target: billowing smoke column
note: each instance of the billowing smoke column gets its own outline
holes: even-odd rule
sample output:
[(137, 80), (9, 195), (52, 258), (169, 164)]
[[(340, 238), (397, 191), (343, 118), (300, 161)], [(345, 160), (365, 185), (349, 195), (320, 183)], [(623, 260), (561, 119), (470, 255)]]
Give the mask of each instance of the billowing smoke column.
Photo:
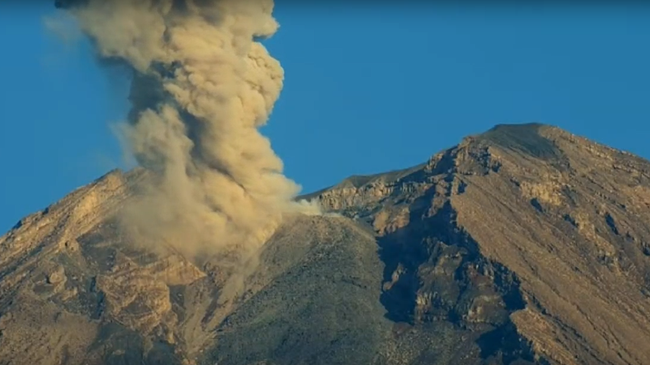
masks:
[[(283, 69), (257, 40), (271, 36), (279, 27), (272, 16), (273, 0), (87, 0), (57, 2), (57, 6), (67, 9), (78, 21), (82, 30), (91, 38), (101, 57), (127, 64), (133, 71), (131, 94), (132, 109), (121, 133), (139, 164), (151, 172), (142, 197), (126, 209), (124, 219), (131, 230), (144, 240), (163, 243), (194, 257), (218, 254), (246, 256), (255, 251), (278, 226), (283, 212), (299, 210), (316, 213), (317, 207), (292, 202), (300, 188), (282, 174), (283, 164), (273, 151), (269, 141), (257, 130), (266, 122), (283, 86)], [(240, 258), (231, 263), (238, 266)]]

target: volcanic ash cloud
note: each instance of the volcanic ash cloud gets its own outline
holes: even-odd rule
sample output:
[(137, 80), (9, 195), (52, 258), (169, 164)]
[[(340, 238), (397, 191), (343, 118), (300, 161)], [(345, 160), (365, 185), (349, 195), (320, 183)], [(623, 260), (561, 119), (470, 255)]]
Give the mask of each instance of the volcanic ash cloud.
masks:
[(238, 255), (240, 259), (229, 262), (235, 267), (242, 259), (256, 251), (280, 223), (282, 213), (294, 211), (317, 213), (317, 206), (293, 201), (300, 187), (282, 174), (283, 164), (272, 149), (269, 140), (257, 130), (266, 123), (283, 86), (283, 68), (256, 39), (271, 37), (279, 26), (272, 16), (273, 2), (264, 0), (85, 0), (61, 5), (76, 17), (82, 30), (91, 38), (101, 58), (127, 65), (134, 71), (130, 99), (132, 103), (129, 119), (120, 132), (139, 164), (151, 173), (141, 197), (125, 209), (124, 220), (131, 232), (149, 241), (163, 243), (193, 257), (219, 254)]

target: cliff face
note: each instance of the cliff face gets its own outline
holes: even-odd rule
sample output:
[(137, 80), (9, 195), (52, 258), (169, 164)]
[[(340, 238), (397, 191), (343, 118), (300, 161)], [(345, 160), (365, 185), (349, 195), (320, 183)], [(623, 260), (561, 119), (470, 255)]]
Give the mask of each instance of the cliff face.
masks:
[(172, 252), (154, 254), (126, 241), (112, 220), (143, 174), (112, 172), (43, 211), (28, 217), (0, 239), (0, 364), (465, 364), (650, 364), (650, 235), (650, 162), (551, 127), (532, 124), (499, 126), (432, 157), (427, 163), (402, 171), (346, 179), (341, 184), (311, 195), (337, 216), (289, 216), (263, 249), (258, 270), (247, 279), (248, 292), (236, 301), (225, 305), (218, 298), (225, 279), (217, 266), (192, 262)]

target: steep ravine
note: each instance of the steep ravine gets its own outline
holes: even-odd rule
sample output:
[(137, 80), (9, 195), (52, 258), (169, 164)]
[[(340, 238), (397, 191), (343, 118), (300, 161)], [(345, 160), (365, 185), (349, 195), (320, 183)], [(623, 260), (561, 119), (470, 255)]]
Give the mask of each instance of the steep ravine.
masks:
[[(373, 225), (377, 232), (381, 258), (385, 265), (381, 301), (387, 311), (386, 317), (404, 329), (409, 328), (421, 337), (447, 336), (460, 343), (472, 338), (473, 344), (462, 359), (463, 363), (544, 364), (549, 362), (534, 353), (528, 340), (519, 333), (510, 319), (511, 314), (524, 308), (526, 304), (522, 297), (517, 276), (504, 266), (481, 255), (478, 245), (464, 229), (458, 227), (450, 196), (463, 193), (463, 184), (455, 178), (459, 153), (464, 153), (463, 147), (447, 150), (433, 157), (429, 164), (416, 170), (397, 172), (379, 178), (366, 180), (366, 185), (350, 189), (345, 182), (341, 190), (334, 188), (320, 196), (321, 200), (335, 210), (356, 219), (365, 221)], [(419, 355), (409, 361), (438, 359), (438, 363), (454, 363), (442, 350), (421, 348)], [(341, 201), (355, 203), (347, 205), (335, 205)], [(354, 190), (353, 197), (344, 196)]]

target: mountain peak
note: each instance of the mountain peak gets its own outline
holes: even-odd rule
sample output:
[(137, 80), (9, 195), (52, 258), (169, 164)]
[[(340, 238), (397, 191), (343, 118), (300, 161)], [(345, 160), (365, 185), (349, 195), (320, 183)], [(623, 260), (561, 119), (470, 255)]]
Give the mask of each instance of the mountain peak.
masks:
[(559, 128), (539, 123), (527, 123), (525, 124), (500, 124), (477, 136), (476, 139), (506, 149), (517, 152), (526, 154), (536, 158), (545, 159), (552, 159), (557, 158), (562, 154), (549, 137), (549, 132), (554, 133), (566, 133)]
[(547, 124), (536, 122), (530, 122), (526, 123), (505, 123), (497, 124), (493, 127), (484, 133), (487, 133), (501, 131), (514, 131), (515, 133), (519, 132), (534, 131), (538, 131), (542, 128), (558, 128)]

